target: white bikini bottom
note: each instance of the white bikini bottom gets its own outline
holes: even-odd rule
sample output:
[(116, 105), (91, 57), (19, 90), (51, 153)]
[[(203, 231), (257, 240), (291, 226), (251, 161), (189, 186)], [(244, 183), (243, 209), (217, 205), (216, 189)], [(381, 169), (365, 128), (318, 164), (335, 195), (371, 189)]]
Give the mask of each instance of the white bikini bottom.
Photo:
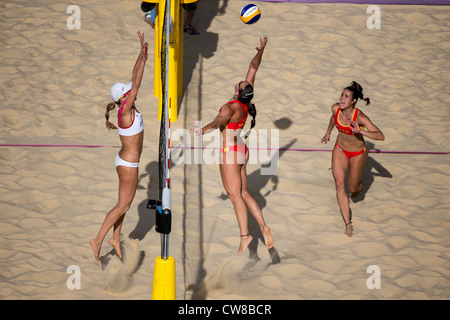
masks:
[(139, 162), (137, 163), (132, 163), (124, 160), (120, 158), (118, 154), (117, 155), (115, 159), (115, 163), (116, 167), (119, 166), (133, 167), (137, 167), (139, 166)]

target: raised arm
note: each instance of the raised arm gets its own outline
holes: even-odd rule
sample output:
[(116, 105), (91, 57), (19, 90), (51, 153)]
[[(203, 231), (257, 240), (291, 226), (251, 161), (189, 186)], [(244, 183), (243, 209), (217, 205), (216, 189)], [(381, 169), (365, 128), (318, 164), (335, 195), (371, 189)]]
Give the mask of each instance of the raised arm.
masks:
[(211, 122), (202, 128), (201, 127), (201, 131), (197, 132), (197, 134), (204, 134), (210, 130), (213, 130), (219, 128), (229, 122), (233, 114), (233, 111), (228, 104), (224, 104), (221, 109), (219, 113), (212, 122)]
[(143, 49), (144, 48), (149, 45), (144, 41), (144, 36), (143, 32), (142, 34), (138, 31), (137, 33), (140, 41), (141, 47), (141, 49), (132, 72), (132, 79), (134, 78), (137, 73), (140, 66), (140, 63), (144, 57), (145, 53)]
[(143, 75), (146, 62), (148, 58), (148, 43), (144, 41), (144, 34), (138, 31), (138, 35), (141, 43), (141, 48), (138, 57), (134, 66), (131, 80), (132, 82), (132, 87), (128, 96), (126, 105), (124, 106), (124, 110), (131, 109), (135, 100), (137, 96)]
[(256, 73), (260, 65), (262, 58), (263, 53), (268, 40), (267, 36), (264, 36), (263, 39), (260, 39), (260, 45), (256, 48), (257, 52), (251, 61), (249, 67), (246, 77), (246, 81), (248, 81), (253, 87), (254, 85)]

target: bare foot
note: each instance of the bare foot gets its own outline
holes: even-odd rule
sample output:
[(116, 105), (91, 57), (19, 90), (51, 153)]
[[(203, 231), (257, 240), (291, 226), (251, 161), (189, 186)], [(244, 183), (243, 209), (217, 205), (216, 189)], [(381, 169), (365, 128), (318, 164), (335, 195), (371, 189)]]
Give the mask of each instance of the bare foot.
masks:
[(112, 239), (110, 239), (109, 242), (113, 247), (116, 252), (117, 256), (122, 260), (121, 248), (120, 241), (116, 241)]
[(99, 255), (101, 247), (101, 246), (96, 243), (95, 239), (92, 239), (90, 242), (91, 246), (93, 250), (95, 259), (98, 261), (101, 259), (99, 259)]
[(343, 233), (347, 235), (347, 237), (352, 237), (353, 231), (352, 222), (350, 222), (346, 224), (346, 231)]
[(253, 238), (250, 234), (240, 235), (241, 239), (241, 241), (239, 249), (237, 253), (238, 257), (239, 256), (243, 255), (251, 242)]
[(268, 250), (274, 247), (274, 241), (271, 232), (270, 228), (269, 228), (266, 226), (262, 232), (264, 239), (266, 247)]
[(360, 181), (358, 188), (359, 189), (351, 194), (351, 199), (353, 199), (357, 198), (363, 189), (364, 188), (363, 183), (364, 182)]

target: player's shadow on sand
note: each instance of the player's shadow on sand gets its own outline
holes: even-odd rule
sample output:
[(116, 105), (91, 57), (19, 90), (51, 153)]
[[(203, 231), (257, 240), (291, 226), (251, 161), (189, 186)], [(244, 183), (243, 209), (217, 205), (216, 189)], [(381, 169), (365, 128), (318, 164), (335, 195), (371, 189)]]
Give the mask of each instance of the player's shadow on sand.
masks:
[[(360, 194), (358, 196), (351, 200), (355, 203), (364, 200), (366, 195), (368, 191), (372, 185), (376, 176), (387, 178), (393, 178), (392, 174), (384, 167), (372, 157), (369, 155), (372, 153), (369, 153), (366, 163), (364, 167), (361, 179), (363, 183), (364, 187)], [(375, 146), (372, 142), (366, 142), (366, 147), (369, 152), (372, 150), (376, 151)]]
[[(247, 190), (253, 197), (260, 207), (263, 212), (267, 204), (266, 197), (277, 190), (279, 179), (277, 175), (261, 175), (261, 170), (256, 170), (247, 176)], [(265, 246), (263, 235), (254, 217), (248, 211), (249, 230), (250, 234), (254, 237), (248, 248), (249, 252), (249, 260), (245, 267), (246, 268), (252, 268), (260, 259), (257, 251), (259, 240)], [(262, 167), (270, 167), (276, 157), (280, 158), (284, 152), (292, 146), (298, 139), (293, 139), (290, 143), (280, 148), (280, 150), (273, 155), (270, 164), (263, 164)], [(280, 257), (275, 245), (269, 252), (271, 258), (272, 264), (280, 263)], [(273, 187), (262, 195), (262, 191), (270, 182)], [(275, 244), (276, 246), (276, 230), (272, 230)]]
[[(135, 227), (128, 236), (129, 239), (122, 239), (121, 244), (122, 253), (125, 257), (127, 248), (127, 244), (132, 243), (133, 240), (137, 240), (141, 241), (146, 235), (155, 225), (155, 214), (146, 207), (149, 199), (158, 199), (158, 187), (157, 183), (152, 183), (151, 177), (158, 177), (158, 161), (155, 162), (150, 162), (146, 167), (146, 172), (139, 176), (138, 185), (138, 189), (147, 189), (148, 198), (142, 201), (138, 206), (138, 210), (139, 220)], [(114, 257), (118, 266), (120, 260), (117, 256), (115, 250), (112, 249), (101, 257), (100, 259), (102, 270), (106, 270)], [(138, 260), (135, 264), (135, 270), (128, 270), (132, 275), (136, 272), (142, 264), (145, 257), (145, 252), (140, 250)], [(149, 182), (147, 187), (142, 187), (143, 180), (147, 177), (149, 177)], [(133, 252), (133, 257), (137, 254)], [(136, 257), (132, 258), (136, 260)]]
[[(200, 35), (190, 35), (184, 32), (183, 47), (183, 83), (182, 88), (183, 96), (187, 94), (187, 90), (196, 69), (201, 68), (202, 60), (212, 58), (217, 50), (219, 39), (219, 34), (209, 31), (208, 30), (211, 25), (214, 18), (224, 14), (228, 5), (228, 0), (224, 0), (222, 1), (201, 1), (197, 9), (192, 23), (196, 29), (200, 32)], [(184, 98), (179, 98), (179, 106)], [(178, 108), (179, 115), (182, 108)]]
[[(123, 239), (121, 242), (121, 247), (123, 255), (125, 255), (126, 245), (131, 240), (137, 240), (141, 241), (145, 236), (153, 227), (155, 224), (155, 216), (151, 211), (146, 208), (149, 199), (157, 199), (158, 189), (157, 183), (152, 184), (150, 180), (147, 187), (148, 193), (148, 198), (141, 202), (138, 206), (138, 210), (139, 220), (135, 227), (128, 236), (129, 239)], [(139, 175), (138, 185), (138, 189), (146, 189), (142, 186), (142, 182), (145, 177), (149, 176), (149, 180), (152, 177), (158, 176), (158, 162), (150, 162), (146, 167), (146, 173)], [(107, 269), (112, 259), (116, 254), (114, 249), (111, 250), (100, 258), (101, 265), (103, 270)], [(136, 269), (132, 272), (135, 273), (142, 264), (145, 257), (145, 252), (141, 251), (139, 254), (139, 260), (136, 265)], [(117, 262), (121, 260), (116, 257)]]
[[(153, 211), (147, 208), (148, 199), (159, 199), (159, 195), (158, 178), (159, 176), (158, 161), (151, 161), (146, 167), (145, 173), (140, 174), (138, 184), (138, 189), (145, 189), (142, 184), (148, 178), (147, 193), (147, 197), (143, 201), (139, 203), (138, 208), (138, 215), (139, 217), (138, 222), (133, 230), (130, 232), (129, 237), (131, 239), (138, 239), (140, 242), (146, 235), (155, 225), (155, 215)], [(156, 182), (153, 181), (156, 179)]]
[[(277, 189), (279, 180), (277, 175), (262, 175), (260, 169), (259, 169), (247, 175), (247, 190), (253, 197), (259, 206), (264, 216), (264, 209), (267, 204), (266, 197)], [(248, 221), (249, 233), (252, 235), (253, 239), (248, 248), (249, 252), (249, 261), (244, 267), (244, 269), (248, 269), (254, 266), (260, 259), (257, 252), (259, 241), (265, 246), (263, 235), (256, 221), (250, 212), (248, 212)], [(290, 143), (280, 148), (279, 151), (274, 154), (270, 162), (262, 165), (262, 168), (271, 167), (276, 160), (278, 166), (278, 160), (284, 152), (288, 150), (298, 139), (293, 139)], [(269, 252), (272, 264), (278, 264), (281, 260), (278, 252), (275, 246), (269, 250)], [(272, 183), (272, 189), (262, 194), (262, 191), (268, 183)], [(228, 200), (228, 196), (224, 193), (219, 197), (224, 200)], [(276, 246), (276, 231), (271, 230), (274, 238), (274, 240)]]

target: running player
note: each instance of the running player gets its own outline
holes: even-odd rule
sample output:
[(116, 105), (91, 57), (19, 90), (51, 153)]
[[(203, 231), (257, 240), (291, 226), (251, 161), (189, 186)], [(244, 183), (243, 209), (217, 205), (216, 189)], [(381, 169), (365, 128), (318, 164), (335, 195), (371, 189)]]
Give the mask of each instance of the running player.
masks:
[(384, 135), (381, 130), (377, 128), (365, 114), (360, 110), (356, 106), (358, 99), (363, 99), (367, 105), (371, 103), (369, 98), (364, 98), (363, 89), (358, 83), (353, 81), (350, 86), (346, 87), (341, 93), (340, 102), (335, 104), (331, 107), (332, 115), (330, 119), (327, 131), (321, 142), (326, 144), (330, 139), (331, 130), (335, 127), (339, 131), (334, 148), (332, 152), (332, 172), (335, 183), (337, 199), (345, 225), (345, 234), (349, 237), (353, 235), (353, 230), (350, 213), (349, 200), (345, 188), (345, 180), (348, 171), (348, 188), (352, 198), (356, 198), (363, 189), (363, 183), (360, 179), (368, 156), (368, 152), (365, 145), (364, 136), (376, 140), (384, 140)]

